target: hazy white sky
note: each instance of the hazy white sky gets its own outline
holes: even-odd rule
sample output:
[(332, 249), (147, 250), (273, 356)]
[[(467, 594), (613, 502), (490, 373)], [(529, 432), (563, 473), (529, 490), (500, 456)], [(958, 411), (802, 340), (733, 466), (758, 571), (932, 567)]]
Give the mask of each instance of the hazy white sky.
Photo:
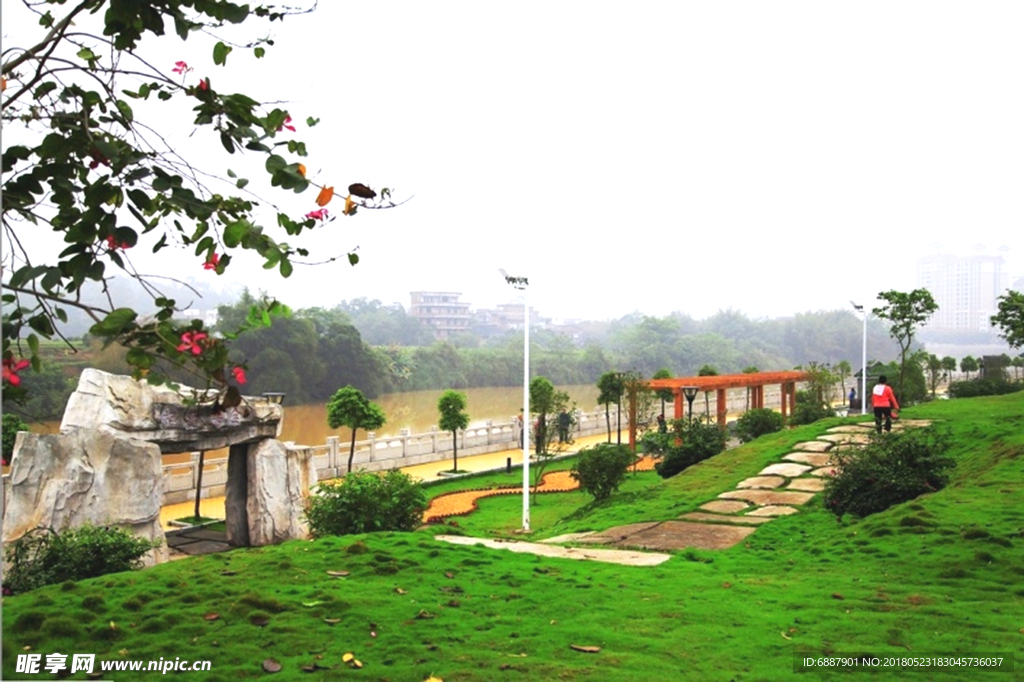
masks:
[[(310, 177), (340, 187), (359, 181), (413, 198), (401, 208), (339, 219), (316, 234), (315, 248), (337, 254), (357, 245), (363, 262), (300, 269), (285, 283), (254, 266), (231, 273), (299, 308), (363, 296), (408, 304), (412, 289), (460, 291), (477, 308), (513, 298), (497, 268), (530, 277), (530, 301), (543, 315), (605, 319), (635, 310), (662, 315), (677, 309), (700, 318), (731, 307), (757, 317), (847, 307), (849, 299), (870, 302), (879, 290), (915, 287), (914, 259), (939, 249), (963, 253), (1007, 247), (1013, 276), (1023, 275), (1024, 173), (1024, 3), (1014, 2), (535, 2), (329, 2), (314, 13), (274, 25), (276, 44), (262, 61), (236, 51), (225, 69), (213, 66), (208, 44), (172, 38), (159, 48), (169, 63), (183, 58), (221, 90), (243, 90), (267, 100), (284, 100), (297, 122), (316, 115), (321, 125), (296, 133), (308, 143)], [(314, 207), (315, 190), (283, 202), (298, 214)], [(185, 114), (175, 123), (186, 146), (192, 120)], [(209, 157), (215, 169), (228, 164), (216, 144)]]

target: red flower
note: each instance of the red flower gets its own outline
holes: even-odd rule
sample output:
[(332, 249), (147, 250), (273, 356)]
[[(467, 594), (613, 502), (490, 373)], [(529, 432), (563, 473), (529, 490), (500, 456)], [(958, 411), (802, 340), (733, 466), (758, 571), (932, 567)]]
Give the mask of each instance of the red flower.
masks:
[(110, 250), (115, 250), (120, 249), (122, 250), (130, 248), (130, 245), (126, 242), (117, 242), (114, 237), (115, 236), (111, 235), (106, 238), (107, 245)]
[(183, 61), (175, 61), (175, 68), (171, 70), (173, 73), (182, 74), (186, 73), (187, 71), (191, 70), (187, 63)]
[(232, 370), (233, 377), (238, 384), (246, 384), (246, 379), (245, 370), (240, 366), (235, 366)]
[(279, 133), (282, 129), (286, 129), (292, 132), (296, 132), (296, 128), (292, 125), (291, 126), (292, 118), (290, 115), (287, 115), (283, 123), (277, 130)]
[(199, 90), (205, 91), (209, 89), (209, 78), (204, 78), (199, 82), (198, 87)]
[(324, 220), (329, 216), (327, 208), (321, 208), (310, 212), (305, 215), (306, 219)]
[(203, 268), (207, 270), (215, 270), (218, 266), (220, 258), (217, 253), (213, 253), (208, 260), (204, 262)]
[(201, 354), (203, 349), (201, 345), (202, 341), (207, 338), (207, 334), (199, 331), (193, 332), (186, 332), (182, 334), (181, 339), (182, 343), (177, 347), (177, 351), (181, 352), (185, 351), (197, 355)]
[(16, 361), (11, 357), (7, 357), (2, 360), (2, 379), (7, 382), (12, 386), (18, 387), (21, 382), (21, 378), (17, 373), (30, 365), (29, 361), (24, 359)]
[(110, 166), (109, 160), (97, 150), (93, 150), (89, 153), (92, 160), (89, 164), (89, 169), (96, 169), (100, 165)]

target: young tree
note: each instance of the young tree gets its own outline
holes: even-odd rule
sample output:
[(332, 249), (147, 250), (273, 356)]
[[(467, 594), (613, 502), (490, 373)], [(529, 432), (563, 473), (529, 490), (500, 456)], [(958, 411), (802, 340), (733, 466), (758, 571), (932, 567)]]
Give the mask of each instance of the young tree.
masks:
[[(13, 33), (26, 44), (5, 46), (2, 65), (4, 142), (2, 172), (4, 388), (9, 397), (23, 397), (24, 389), (14, 380), (27, 361), (38, 371), (40, 338), (67, 340), (62, 331), (70, 310), (81, 310), (94, 321), (90, 335), (123, 346), (134, 375), (156, 384), (168, 380), (168, 368), (186, 368), (209, 386), (218, 387), (217, 404), (228, 407), (239, 402), (236, 377), (245, 369), (229, 355), (227, 344), (235, 333), (216, 338), (201, 320), (177, 321), (173, 318), (183, 307), (164, 293), (159, 280), (140, 271), (133, 256), (144, 246), (155, 253), (176, 247), (191, 252), (197, 273), (223, 274), (234, 259), (248, 252), (285, 278), (310, 253), (295, 242), (333, 219), (327, 208), (335, 187), (307, 180), (299, 124), (285, 108), (233, 90), (231, 73), (198, 72), (183, 61), (164, 63), (148, 54), (150, 43), (170, 25), (183, 41), (209, 40), (214, 66), (225, 68), (245, 56), (262, 59), (273, 42), (269, 34), (243, 45), (217, 40), (233, 24), (273, 21), (312, 10), (240, 4), (228, 0), (133, 2), (107, 0), (26, 2), (22, 11), (37, 20), (38, 32)], [(338, 214), (353, 215), (357, 209), (390, 207), (390, 192), (353, 183)], [(113, 274), (127, 279), (152, 302), (152, 314), (116, 295), (109, 284)], [(272, 302), (252, 315), (242, 329), (268, 324), (276, 305)], [(263, 188), (229, 169), (228, 162), (237, 169), (264, 167)], [(194, 155), (172, 143), (193, 135), (205, 145)], [(289, 197), (313, 187), (319, 190), (315, 200), (298, 205)], [(63, 250), (33, 237), (41, 232), (56, 232)], [(318, 254), (318, 260), (346, 257), (342, 254)], [(10, 3), (4, 7), (6, 21), (16, 8)], [(353, 249), (346, 258), (353, 265), (359, 260)], [(181, 116), (182, 106), (193, 111), (192, 119)], [(310, 115), (303, 120), (307, 128), (318, 121)], [(216, 157), (218, 143), (226, 156)]]
[[(698, 371), (698, 376), (717, 376), (719, 373), (716, 368), (709, 364), (704, 364)], [(709, 396), (709, 391), (704, 391), (705, 401), (705, 417), (710, 419)]]
[(567, 392), (557, 390), (548, 378), (541, 376), (533, 379), (529, 385), (531, 410), (537, 417), (536, 424), (533, 432), (537, 462), (534, 468), (534, 490), (539, 485), (547, 465), (556, 454), (565, 450), (572, 442), (571, 436), (564, 442), (557, 439), (557, 429), (549, 428), (549, 423), (564, 411), (571, 417), (570, 428), (575, 422), (575, 404), (571, 402)]
[(840, 382), (841, 386), (842, 395), (845, 400), (847, 394), (845, 384), (846, 379), (851, 377), (852, 373), (852, 368), (850, 364), (847, 360), (840, 360), (833, 368), (834, 373)]
[(457, 437), (458, 431), (466, 429), (469, 423), (469, 415), (465, 411), (467, 403), (466, 394), (455, 390), (447, 390), (439, 397), (438, 408), (440, 414), (439, 427), (443, 430), (452, 432), (453, 441), (453, 472), (458, 472), (457, 451)]
[(998, 313), (990, 318), (991, 324), (1000, 328), (1000, 337), (1006, 340), (1011, 348), (1018, 349), (1024, 346), (1024, 294), (1010, 289), (1007, 293), (998, 298)]
[(943, 370), (942, 361), (935, 354), (925, 354), (922, 358), (922, 367), (926, 372), (928, 379), (929, 387), (932, 398), (935, 397), (938, 384), (942, 377)]
[(979, 362), (972, 356), (968, 355), (961, 359), (960, 364), (960, 369), (965, 375), (968, 380), (970, 379), (970, 373), (975, 372), (979, 370)]
[(951, 356), (946, 356), (941, 359), (941, 364), (944, 374), (945, 379), (948, 381), (952, 380), (953, 374), (957, 369), (957, 364), (956, 359)]
[(386, 422), (386, 417), (380, 406), (368, 400), (361, 391), (351, 386), (345, 386), (337, 391), (327, 404), (328, 423), (331, 428), (338, 428), (344, 426), (351, 429), (350, 451), (348, 461), (347, 472), (351, 473), (354, 456), (354, 452), (357, 429), (371, 431), (381, 428)]
[(610, 411), (609, 407), (611, 403), (620, 404), (624, 388), (620, 373), (614, 371), (603, 373), (597, 384), (599, 391), (598, 403), (604, 405), (606, 409), (606, 421), (608, 437), (607, 442), (611, 443)]
[[(675, 398), (672, 389), (659, 389), (654, 392), (661, 404), (661, 415), (663, 419), (665, 416), (665, 405), (667, 401), (671, 401)], [(653, 374), (652, 379), (663, 379), (672, 378), (672, 374), (668, 369), (662, 368)]]
[(878, 293), (878, 298), (886, 302), (883, 306), (872, 309), (874, 316), (890, 321), (890, 336), (900, 345), (901, 355), (899, 381), (899, 400), (905, 400), (904, 383), (908, 353), (914, 338), (915, 330), (926, 321), (939, 308), (928, 289), (919, 288), (908, 293), (891, 290)]

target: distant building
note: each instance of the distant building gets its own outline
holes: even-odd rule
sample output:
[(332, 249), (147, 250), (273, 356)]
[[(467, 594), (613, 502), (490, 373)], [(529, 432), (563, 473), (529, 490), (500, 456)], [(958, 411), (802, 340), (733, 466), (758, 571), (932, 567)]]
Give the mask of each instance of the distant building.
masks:
[(462, 293), (456, 292), (438, 292), (420, 291), (411, 293), (411, 302), (410, 315), (422, 321), (434, 334), (435, 339), (446, 339), (456, 333), (468, 331), (471, 319), (470, 308), (470, 303), (458, 301)]
[(918, 287), (927, 289), (932, 295), (939, 308), (926, 324), (926, 329), (934, 331), (992, 332), (990, 317), (997, 312), (999, 296), (1007, 290), (1010, 278), (1003, 256), (977, 254), (969, 256), (957, 256), (949, 254), (937, 254), (917, 259), (917, 275)]

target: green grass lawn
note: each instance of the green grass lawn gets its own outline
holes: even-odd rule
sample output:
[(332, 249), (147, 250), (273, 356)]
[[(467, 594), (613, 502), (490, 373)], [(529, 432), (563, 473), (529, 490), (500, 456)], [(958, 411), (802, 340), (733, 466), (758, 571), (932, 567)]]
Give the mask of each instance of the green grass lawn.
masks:
[[(3, 679), (48, 679), (48, 674), (20, 677), (13, 671), (17, 653), (96, 653), (101, 658), (211, 660), (212, 672), (183, 674), (182, 679), (230, 680), (264, 678), (263, 660), (274, 657), (283, 667), (277, 679), (472, 680), (776, 680), (794, 677), (794, 658), (825, 653), (901, 656), (991, 654), (1016, 657), (1012, 674), (960, 669), (826, 671), (802, 675), (809, 679), (1024, 679), (1024, 393), (996, 398), (940, 401), (904, 410), (903, 417), (941, 419), (954, 433), (956, 466), (949, 487), (866, 519), (837, 521), (814, 500), (798, 514), (763, 525), (743, 543), (725, 551), (683, 551), (656, 568), (640, 568), (545, 558), (442, 543), (432, 537), (438, 530), (329, 538), (194, 558), (140, 571), (54, 586), (3, 600)], [(537, 496), (532, 512), (533, 539), (647, 520), (671, 519), (700, 505), (841, 420), (831, 420), (766, 437), (722, 454), (665, 482), (652, 473), (632, 474), (617, 496), (597, 506), (580, 492)], [(521, 497), (503, 496), (481, 501), (479, 511), (442, 530), (492, 536), (510, 534), (520, 523)], [(520, 484), (516, 475), (497, 474), (429, 486), (428, 495), (459, 489)], [(104, 680), (146, 679), (143, 673), (108, 673)], [(349, 651), (364, 663), (360, 670), (341, 662)], [(570, 645), (601, 647), (597, 654), (573, 650)]]

